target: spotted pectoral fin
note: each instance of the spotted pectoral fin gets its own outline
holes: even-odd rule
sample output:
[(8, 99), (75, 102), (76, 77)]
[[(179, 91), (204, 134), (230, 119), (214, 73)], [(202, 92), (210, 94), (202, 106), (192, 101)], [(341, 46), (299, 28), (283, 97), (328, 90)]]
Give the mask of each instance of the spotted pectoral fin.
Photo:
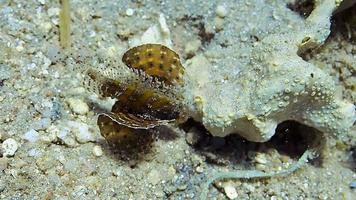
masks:
[(128, 67), (144, 71), (146, 75), (155, 77), (169, 85), (182, 82), (182, 76), (184, 72), (184, 68), (181, 64), (179, 56), (177, 53), (165, 46), (160, 44), (144, 44), (130, 49), (124, 54), (122, 60)]
[(101, 134), (109, 144), (115, 146), (120, 147), (124, 147), (129, 145), (137, 146), (135, 145), (143, 136), (143, 138), (147, 137), (147, 134), (148, 130), (142, 129), (134, 129), (115, 122), (112, 118), (107, 115), (100, 115), (99, 114), (97, 123), (99, 127)]

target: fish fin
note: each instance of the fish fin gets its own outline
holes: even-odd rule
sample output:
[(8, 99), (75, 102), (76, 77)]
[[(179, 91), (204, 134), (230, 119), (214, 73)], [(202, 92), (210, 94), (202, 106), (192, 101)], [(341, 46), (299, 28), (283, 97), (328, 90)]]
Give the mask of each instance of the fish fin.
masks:
[(180, 61), (179, 55), (177, 53), (165, 46), (160, 44), (142, 44), (144, 45), (137, 46), (130, 49), (123, 55), (122, 60), (129, 68), (136, 69), (142, 71), (147, 75), (154, 77), (162, 81), (166, 84), (171, 85), (178, 83), (182, 83), (182, 76), (184, 72), (184, 69)]

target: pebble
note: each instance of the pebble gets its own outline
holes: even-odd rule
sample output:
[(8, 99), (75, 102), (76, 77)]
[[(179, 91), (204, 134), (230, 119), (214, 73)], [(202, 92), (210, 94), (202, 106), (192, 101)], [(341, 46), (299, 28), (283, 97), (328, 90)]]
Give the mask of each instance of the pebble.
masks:
[(47, 13), (49, 17), (58, 16), (60, 12), (60, 8), (49, 8), (47, 12)]
[(41, 152), (37, 149), (30, 149), (28, 152), (28, 156), (31, 157), (37, 157), (41, 156)]
[(52, 125), (46, 129), (45, 134), (41, 135), (40, 140), (45, 143), (50, 144), (48, 143), (52, 143), (57, 140), (57, 135), (59, 132), (59, 128), (54, 125)]
[(38, 2), (42, 5), (43, 5), (47, 2), (44, 0), (38, 0)]
[(71, 129), (71, 130), (74, 134), (77, 141), (78, 142), (83, 144), (85, 143), (92, 142), (96, 141), (96, 138), (90, 128), (87, 124), (81, 123), (74, 121), (69, 121), (68, 124)]
[(204, 171), (203, 167), (199, 166), (197, 167), (196, 168), (196, 172), (198, 173), (202, 173)]
[(28, 141), (33, 143), (37, 141), (38, 141), (39, 137), (39, 133), (36, 130), (32, 129), (28, 131), (23, 135), (23, 137), (22, 138)]
[(160, 174), (160, 172), (158, 170), (155, 169), (151, 170), (148, 174), (147, 179), (149, 182), (150, 183), (153, 185), (155, 185), (159, 183), (161, 179)]
[(234, 188), (231, 184), (227, 184), (223, 187), (224, 189), (224, 191), (226, 195), (229, 199), (236, 199), (238, 196), (237, 192), (235, 188), (235, 186)]
[(85, 115), (88, 111), (89, 113), (89, 108), (88, 106), (83, 100), (74, 98), (69, 98), (67, 101), (69, 105), (73, 112), (80, 115)]
[(221, 31), (224, 27), (224, 19), (219, 17), (215, 17), (214, 21), (215, 23), (215, 28), (217, 31)]
[(134, 14), (134, 10), (130, 8), (128, 8), (125, 13), (126, 13), (127, 16), (132, 16)]
[(94, 146), (93, 150), (93, 154), (98, 157), (102, 156), (103, 155), (103, 151), (101, 147), (97, 145), (95, 146)]
[(256, 163), (263, 164), (267, 164), (267, 160), (265, 154), (259, 153), (258, 152), (255, 158)]
[(17, 142), (15, 142), (17, 141), (11, 138), (9, 138), (5, 140), (2, 144), (2, 146), (3, 156), (10, 157), (14, 156), (14, 155), (18, 148), (19, 147)]
[(226, 6), (222, 5), (218, 5), (215, 12), (216, 12), (217, 16), (222, 17), (220, 18), (224, 18), (228, 13), (228, 8), (227, 10)]
[(76, 146), (76, 141), (71, 137), (70, 132), (70, 128), (68, 127), (64, 127), (56, 133), (56, 137), (63, 143), (69, 147), (73, 147)]
[(31, 127), (35, 130), (37, 131), (40, 130), (46, 130), (49, 126), (50, 128), (51, 123), (51, 119), (49, 118), (44, 118), (40, 119), (40, 120), (33, 123)]
[(245, 183), (243, 185), (244, 189), (245, 188), (250, 192), (252, 193), (255, 192), (255, 187), (252, 185)]
[(9, 163), (9, 159), (5, 157), (1, 157), (3, 158), (0, 158), (0, 172), (4, 171), (7, 167)]

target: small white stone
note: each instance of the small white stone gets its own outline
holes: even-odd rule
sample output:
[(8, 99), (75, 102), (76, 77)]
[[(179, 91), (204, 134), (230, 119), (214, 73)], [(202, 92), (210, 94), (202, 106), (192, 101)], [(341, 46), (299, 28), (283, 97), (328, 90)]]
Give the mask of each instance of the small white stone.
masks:
[(224, 187), (224, 191), (226, 195), (229, 199), (236, 199), (238, 196), (236, 189), (230, 184), (226, 184)]
[(75, 136), (75, 137), (78, 142), (83, 144), (84, 143), (92, 142), (96, 141), (96, 138), (93, 133), (90, 127), (86, 124), (73, 121), (69, 121), (68, 124), (71, 129), (71, 132), (73, 132)]
[(155, 169), (151, 170), (147, 175), (147, 178), (148, 182), (152, 184), (153, 185), (157, 185), (161, 180), (161, 175), (160, 171), (159, 171)]
[(224, 27), (224, 19), (223, 19), (219, 17), (215, 17), (214, 21), (215, 23), (215, 29), (218, 31), (222, 30)]
[(18, 148), (18, 143), (16, 142), (17, 141), (11, 138), (6, 139), (2, 144), (3, 154), (3, 156), (9, 157), (14, 156), (14, 155)]
[(32, 129), (28, 131), (23, 135), (23, 137), (22, 138), (30, 142), (34, 142), (38, 141), (39, 137), (39, 134), (36, 130)]
[(60, 12), (60, 8), (49, 8), (47, 12), (49, 17), (58, 16)]
[(134, 10), (130, 8), (129, 7), (126, 11), (126, 15), (128, 16), (132, 16), (134, 14)]
[(44, 0), (38, 0), (38, 2), (42, 5), (43, 5), (47, 2)]
[(41, 153), (38, 149), (33, 148), (35, 149), (30, 149), (28, 152), (28, 156), (33, 157), (38, 157), (42, 154)]
[(256, 163), (263, 164), (267, 164), (267, 160), (265, 154), (259, 153), (258, 152), (255, 158)]
[(223, 5), (218, 5), (216, 9), (216, 12), (217, 16), (222, 17), (220, 18), (224, 18), (228, 13), (228, 12), (227, 8)]
[(103, 154), (102, 148), (100, 146), (96, 145), (97, 146), (94, 146), (93, 150), (93, 154), (98, 157), (102, 156)]
[(22, 52), (24, 49), (25, 48), (21, 45), (16, 46), (15, 48), (18, 52)]
[(70, 107), (73, 111), (73, 112), (77, 114), (84, 115), (88, 112), (89, 112), (89, 108), (88, 106), (83, 100), (74, 98), (69, 98), (67, 101)]
[(201, 173), (204, 171), (203, 167), (199, 166), (197, 167), (196, 168), (196, 172)]
[(41, 28), (45, 33), (49, 33), (50, 31), (53, 27), (51, 22), (45, 22), (41, 24), (40, 23)]

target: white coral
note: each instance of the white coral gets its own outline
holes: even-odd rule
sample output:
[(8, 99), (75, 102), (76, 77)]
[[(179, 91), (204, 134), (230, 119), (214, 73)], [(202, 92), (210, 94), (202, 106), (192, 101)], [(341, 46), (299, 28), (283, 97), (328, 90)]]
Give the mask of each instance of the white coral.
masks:
[(298, 54), (311, 47), (322, 44), (330, 32), (330, 16), (336, 6), (334, 0), (317, 1), (317, 7), (298, 29), (293, 32), (271, 34), (254, 44), (249, 54), (247, 65), (236, 65), (234, 70), (210, 62), (214, 57), (210, 55), (198, 55), (186, 63), (186, 86), (185, 95), (187, 99), (189, 111), (195, 119), (202, 122), (212, 135), (222, 137), (232, 133), (236, 133), (251, 141), (262, 142), (269, 140), (274, 134), (278, 124), (287, 120), (294, 120), (327, 133), (340, 134), (345, 134), (356, 120), (355, 106), (337, 97), (335, 90), (336, 86), (331, 77), (320, 69), (302, 59)]

